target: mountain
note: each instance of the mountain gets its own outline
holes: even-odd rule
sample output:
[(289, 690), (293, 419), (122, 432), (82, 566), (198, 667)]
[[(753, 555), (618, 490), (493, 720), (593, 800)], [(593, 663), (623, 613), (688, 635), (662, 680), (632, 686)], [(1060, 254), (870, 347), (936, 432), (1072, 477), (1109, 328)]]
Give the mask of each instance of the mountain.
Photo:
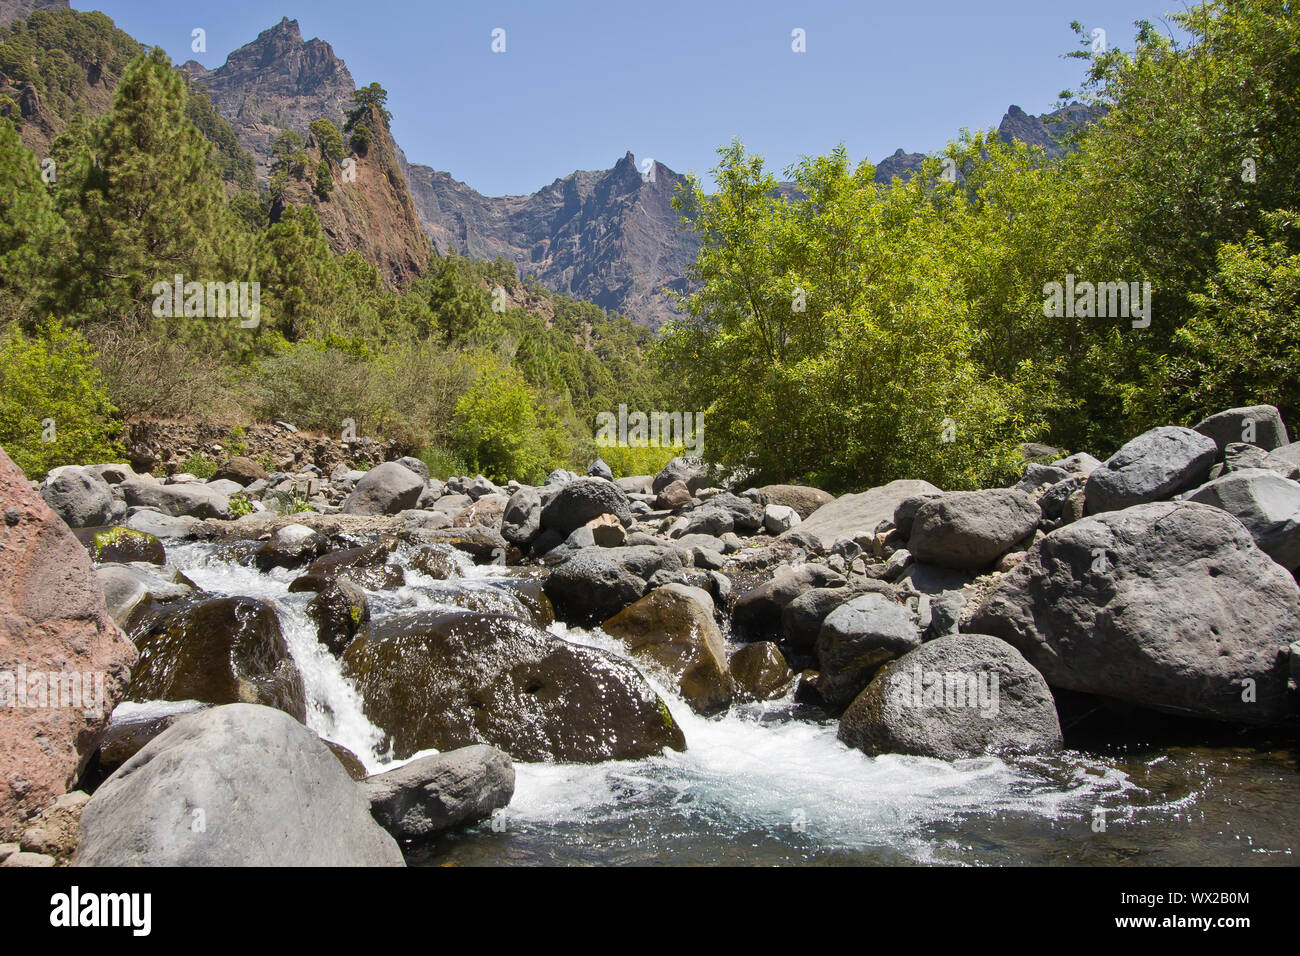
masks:
[(249, 43), (231, 53), (221, 67), (208, 71), (192, 60), (184, 66), (195, 82), (207, 88), (214, 107), (232, 124), (242, 146), (256, 157), (258, 179), (267, 180), (273, 142), (282, 131), (290, 128), (306, 138), (310, 122), (324, 117), (342, 128), (346, 110), (351, 107), (355, 84), (346, 66), (327, 42), (316, 38), (304, 42), (297, 21), (286, 17)]
[(680, 217), (670, 206), (674, 188), (686, 178), (658, 162), (643, 174), (630, 151), (609, 170), (575, 172), (528, 196), (486, 197), (446, 173), (419, 165), (408, 166), (408, 179), (422, 224), (440, 252), (453, 252), (478, 259), (505, 258), (522, 274), (533, 274), (545, 288), (632, 316), (640, 324), (656, 329), (674, 314), (664, 290), (685, 290), (685, 272), (694, 258), (696, 242), (688, 232), (674, 228)]
[(70, 9), (70, 0), (0, 0), (0, 26), (4, 26), (17, 19), (26, 19), (33, 11), (42, 10)]

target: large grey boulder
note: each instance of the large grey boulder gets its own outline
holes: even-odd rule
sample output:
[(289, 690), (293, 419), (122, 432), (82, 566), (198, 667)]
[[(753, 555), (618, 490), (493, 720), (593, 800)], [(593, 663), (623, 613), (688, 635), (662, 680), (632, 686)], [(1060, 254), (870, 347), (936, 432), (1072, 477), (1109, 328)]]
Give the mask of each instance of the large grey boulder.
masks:
[(1263, 466), (1277, 472), (1285, 477), (1293, 479), (1300, 479), (1300, 443), (1291, 443), (1269, 453), (1263, 462)]
[(993, 754), (1036, 754), (1060, 751), (1063, 741), (1054, 701), (1045, 679), (1013, 648), (997, 638), (976, 634), (957, 634), (937, 638), (885, 665), (842, 716), (838, 739), (873, 756), (888, 753), (910, 754), (950, 760)]
[(697, 458), (679, 456), (671, 459), (655, 477), (652, 483), (652, 491), (657, 494), (676, 481), (681, 480), (692, 494), (709, 483), (710, 470), (708, 464)]
[(830, 704), (840, 707), (847, 706), (865, 688), (881, 665), (912, 650), (920, 644), (920, 636), (907, 609), (887, 596), (877, 593), (865, 593), (848, 601), (831, 611), (822, 624), (816, 647), (820, 668), (818, 690)]
[(624, 525), (630, 524), (632, 519), (628, 494), (612, 482), (599, 478), (584, 477), (565, 482), (542, 508), (540, 519), (541, 529), (552, 529), (566, 536), (593, 519), (605, 514), (612, 514)]
[(108, 483), (88, 469), (75, 466), (65, 466), (52, 471), (41, 486), (40, 493), (45, 503), (71, 528), (96, 527), (107, 525), (114, 516), (115, 498)]
[(1229, 443), (1248, 443), (1270, 451), (1290, 444), (1286, 427), (1277, 408), (1272, 405), (1258, 405), (1229, 409), (1206, 418), (1193, 427), (1196, 431), (1214, 440), (1220, 452), (1224, 451)]
[(1055, 687), (1115, 698), (1156, 710), (1255, 725), (1280, 722), (1288, 713), (1285, 650), (1300, 630), (1300, 589), (1290, 574), (1259, 549), (1240, 521), (1218, 508), (1196, 502), (1146, 504), (1083, 519), (1057, 530), (1035, 543), (1024, 560), (990, 591), (969, 621), (968, 630), (1008, 640)]
[(342, 507), (343, 513), (358, 515), (393, 515), (415, 507), (425, 487), (424, 479), (400, 463), (394, 461), (380, 464), (368, 472), (360, 479)]
[(737, 599), (732, 610), (733, 636), (741, 641), (778, 640), (782, 633), (782, 613), (786, 605), (805, 592), (816, 588), (841, 587), (847, 581), (844, 577), (819, 564), (807, 564), (793, 567), (781, 567), (771, 579), (747, 591)]
[(372, 819), (368, 799), (327, 746), (313, 732), (277, 709), (234, 703), (185, 717), (153, 740), (121, 766), (94, 794), (82, 813), (77, 866), (403, 866), (398, 844)]
[(911, 527), (908, 547), (916, 560), (958, 570), (979, 570), (988, 567), (1034, 531), (1041, 517), (1040, 507), (1028, 494), (1012, 489), (990, 489), (977, 491), (955, 492), (925, 501), (917, 511)]
[(881, 521), (892, 520), (895, 510), (903, 500), (914, 495), (939, 493), (940, 489), (926, 481), (910, 480), (896, 480), (887, 484), (856, 494), (847, 494), (821, 506), (799, 525), (784, 533), (781, 537), (787, 539), (796, 536), (813, 544), (822, 551), (829, 551), (838, 539), (871, 539)]
[(417, 759), (396, 769), (368, 777), (361, 785), (375, 820), (396, 839), (404, 841), (422, 841), (454, 828), (473, 824), (491, 816), (494, 811), (508, 805), (515, 788), (515, 771), (509, 755), (494, 747), (479, 744)]
[(1167, 426), (1149, 430), (1123, 446), (1099, 468), (1090, 473), (1085, 487), (1086, 513), (1091, 514), (1119, 510), (1143, 503), (1167, 499), (1205, 482), (1220, 450), (1213, 439), (1191, 429)]
[(1300, 566), (1300, 485), (1270, 470), (1248, 469), (1233, 472), (1209, 482), (1188, 495), (1185, 500), (1216, 506), (1234, 516), (1245, 526), (1258, 546), (1282, 566), (1293, 572)]
[(187, 517), (202, 519), (230, 519), (236, 517), (230, 507), (229, 497), (198, 482), (165, 485), (145, 479), (130, 479), (119, 485), (129, 505), (151, 508), (174, 518)]
[(502, 518), (501, 532), (505, 540), (521, 548), (527, 548), (540, 532), (541, 526), (542, 499), (539, 490), (530, 486), (524, 486), (511, 495), (506, 504)]
[(766, 505), (792, 508), (798, 515), (801, 520), (805, 520), (820, 507), (835, 500), (833, 495), (823, 490), (809, 486), (793, 485), (768, 485), (758, 488), (762, 502)]

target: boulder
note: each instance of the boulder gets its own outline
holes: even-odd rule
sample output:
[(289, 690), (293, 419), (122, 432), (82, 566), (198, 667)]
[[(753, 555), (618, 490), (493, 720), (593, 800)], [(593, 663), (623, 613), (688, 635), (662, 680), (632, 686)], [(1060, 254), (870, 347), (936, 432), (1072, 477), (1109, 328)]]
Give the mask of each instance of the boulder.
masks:
[(893, 511), (892, 521), (895, 528), (902, 540), (906, 541), (911, 534), (916, 515), (922, 506), (933, 499), (941, 497), (943, 493), (939, 492), (912, 495), (902, 500)]
[(188, 517), (200, 519), (233, 519), (235, 515), (230, 506), (228, 497), (198, 482), (164, 485), (144, 479), (134, 479), (123, 482), (120, 486), (128, 505), (151, 508), (171, 517)]
[(165, 562), (165, 548), (157, 537), (149, 533), (121, 527), (78, 528), (74, 533), (78, 539), (87, 548), (92, 560), (98, 563), (123, 563), (142, 562), (162, 566)]
[(691, 504), (693, 499), (690, 491), (685, 482), (676, 479), (658, 492), (654, 504), (655, 508), (662, 510), (675, 510), (683, 508)]
[(126, 519), (121, 522), (121, 526), (151, 534), (161, 539), (184, 538), (192, 535), (195, 527), (199, 522), (195, 518), (170, 516), (149, 508), (129, 509)]
[(994, 635), (1013, 644), (1052, 686), (1118, 699), (1163, 712), (1260, 725), (1279, 722), (1288, 715), (1286, 648), (1300, 630), (1300, 590), (1292, 576), (1257, 547), (1244, 526), (1228, 513), (1207, 504), (1182, 502), (1146, 504), (1086, 518), (1055, 531), (1035, 543), (1025, 560), (993, 587), (973, 614), (967, 630)]
[(908, 652), (920, 644), (920, 637), (907, 608), (879, 593), (865, 593), (842, 604), (830, 613), (823, 622), (816, 646), (820, 675), (817, 687), (827, 702), (838, 707), (846, 707), (865, 688), (881, 665)]
[(418, 476), (424, 482), (429, 482), (430, 476), (427, 464), (421, 459), (411, 456), (405, 456), (396, 460), (395, 462)]
[(368, 471), (357, 483), (354, 489), (342, 506), (342, 513), (360, 515), (395, 515), (402, 511), (415, 507), (425, 487), (425, 481), (419, 475), (397, 462), (385, 462)]
[(808, 486), (779, 484), (762, 486), (758, 490), (764, 504), (788, 507), (794, 510), (801, 520), (806, 520), (820, 507), (835, 500), (834, 496), (823, 490)]
[(763, 525), (768, 534), (779, 535), (801, 523), (801, 516), (792, 506), (773, 504), (767, 504), (764, 509), (764, 518)]
[(589, 521), (603, 514), (612, 514), (624, 525), (631, 523), (632, 519), (627, 494), (614, 483), (598, 478), (578, 478), (564, 484), (542, 508), (540, 523), (543, 529), (552, 529), (566, 536)]
[(21, 852), (49, 855), (61, 861), (69, 860), (77, 848), (80, 819), (83, 811), (90, 798), (87, 793), (79, 790), (59, 796), (53, 804), (42, 811), (32, 823), (23, 831), (19, 843)]
[(709, 505), (703, 505), (688, 512), (676, 520), (669, 531), (670, 537), (677, 538), (688, 535), (706, 535), (716, 537), (733, 530), (734, 523), (732, 514), (727, 510)]
[(1269, 470), (1253, 469), (1232, 472), (1209, 482), (1186, 496), (1185, 500), (1215, 506), (1231, 514), (1245, 526), (1260, 549), (1289, 571), (1295, 572), (1300, 566), (1300, 485)]
[(784, 696), (794, 679), (794, 675), (777, 646), (773, 642), (761, 641), (744, 645), (731, 656), (729, 664), (737, 698), (744, 700), (757, 701), (771, 700)]
[(319, 591), (329, 582), (345, 577), (364, 589), (377, 591), (396, 588), (405, 584), (405, 575), (402, 568), (385, 563), (395, 549), (395, 541), (389, 538), (370, 545), (333, 551), (315, 560), (289, 586), (290, 592)]
[(21, 471), (0, 448), (0, 595), (0, 842), (18, 836), (27, 819), (73, 787), (95, 749), (114, 705), (127, 685), (137, 652), (110, 615), (87, 553), (63, 521), (32, 488)]
[(682, 481), (692, 494), (709, 485), (710, 468), (702, 459), (680, 456), (671, 459), (655, 477), (652, 486), (652, 491), (657, 494), (663, 491), (675, 481)]
[(794, 567), (781, 567), (771, 579), (751, 589), (737, 599), (732, 610), (733, 633), (737, 639), (745, 641), (767, 640), (780, 637), (782, 628), (782, 613), (785, 607), (798, 596), (814, 588), (841, 587), (846, 582), (844, 577), (821, 565), (807, 564)]
[(613, 475), (610, 466), (601, 459), (599, 458), (590, 465), (585, 476), (605, 479), (603, 480), (613, 481)]
[(537, 488), (525, 486), (517, 491), (508, 499), (502, 516), (501, 533), (506, 541), (522, 549), (527, 548), (540, 532), (541, 524), (542, 498)]
[(569, 558), (555, 569), (546, 582), (545, 589), (558, 617), (567, 623), (580, 624), (595, 624), (610, 618), (639, 599), (646, 589), (646, 580), (621, 564), (605, 550), (599, 551), (581, 551)]
[(1239, 442), (1230, 442), (1224, 449), (1223, 469), (1225, 473), (1249, 469), (1265, 468), (1269, 452), (1256, 445)]
[(92, 764), (100, 782), (138, 752), (149, 742), (185, 716), (207, 709), (213, 705), (192, 701), (153, 701), (144, 703), (122, 702), (115, 707)]
[(257, 569), (264, 572), (277, 568), (298, 568), (321, 557), (329, 547), (329, 539), (309, 527), (299, 524), (290, 524), (280, 528), (253, 554), (252, 563)]
[(221, 465), (212, 477), (212, 481), (233, 481), (242, 487), (246, 487), (255, 481), (268, 479), (268, 475), (264, 468), (257, 462), (247, 457), (238, 456), (230, 459)]
[(365, 794), (322, 740), (301, 724), (276, 709), (236, 703), (191, 715), (176, 723), (133, 756), (96, 791), (82, 812), (77, 866), (403, 866), (403, 858), (395, 841), (373, 820)]
[(496, 748), (484, 745), (474, 745), (414, 760), (398, 768), (366, 778), (362, 786), (375, 820), (397, 840), (405, 842), (425, 841), (446, 831), (473, 824), (491, 816), (494, 811), (507, 806), (515, 791), (515, 772), (509, 756)]
[(317, 640), (337, 656), (350, 644), (357, 634), (369, 625), (371, 613), (370, 602), (364, 591), (345, 577), (327, 582), (307, 605), (307, 614), (317, 624)]
[(1219, 449), (1214, 440), (1190, 429), (1167, 426), (1149, 430), (1126, 444), (1088, 477), (1085, 488), (1086, 512), (1090, 514), (1119, 510), (1139, 504), (1167, 499), (1204, 483), (1218, 455)]
[(88, 469), (74, 466), (65, 466), (52, 471), (41, 486), (41, 496), (49, 507), (72, 528), (97, 527), (108, 524), (114, 517), (115, 498), (109, 484)]
[(1263, 466), (1293, 480), (1300, 479), (1300, 443), (1292, 443), (1270, 452), (1264, 459)]
[(953, 492), (924, 502), (917, 510), (907, 545), (916, 560), (959, 570), (979, 570), (987, 568), (1035, 530), (1042, 514), (1036, 502), (1023, 492), (1011, 489), (991, 489), (969, 492)]
[(273, 605), (251, 597), (196, 597), (155, 608), (134, 628), (133, 635), (139, 654), (125, 698), (134, 702), (192, 700), (218, 704), (240, 702), (260, 704), (285, 711), (299, 721), (306, 720), (306, 697), (302, 678), (290, 654)]
[(504, 494), (489, 494), (480, 497), (453, 518), (452, 527), (462, 528), (478, 526), (493, 528), (499, 528), (502, 523), (503, 515), (508, 499)]
[(1057, 460), (1051, 463), (1055, 467), (1061, 468), (1072, 475), (1081, 475), (1085, 478), (1098, 468), (1102, 466), (1102, 462), (1086, 452), (1084, 453), (1077, 453)]
[(504, 616), (459, 612), (420, 612), (386, 620), (355, 640), (344, 654), (344, 672), (360, 691), (366, 715), (383, 733), (399, 759), (432, 747), (443, 751), (482, 742), (500, 748), (519, 761), (595, 762), (613, 759), (635, 759), (686, 746), (682, 733), (665, 705), (631, 664), (601, 650), (568, 643), (526, 622)]
[(725, 644), (713, 616), (713, 600), (708, 593), (698, 588), (677, 584), (669, 584), (652, 591), (604, 622), (602, 630), (623, 643), (634, 657), (657, 664), (676, 681), (682, 697), (697, 714), (710, 715), (726, 710), (733, 698)]
[(976, 634), (959, 634), (937, 638), (886, 664), (841, 717), (839, 740), (872, 756), (891, 753), (917, 755), (949, 761), (986, 755), (1040, 754), (1058, 752), (1064, 744), (1054, 701), (1046, 681), (1014, 648), (994, 637)]
[(1221, 454), (1231, 442), (1253, 444), (1269, 452), (1289, 444), (1288, 434), (1278, 409), (1272, 405), (1257, 405), (1226, 410), (1206, 418), (1194, 426), (1195, 431), (1214, 440)]
[(897, 480), (861, 493), (844, 495), (822, 506), (799, 525), (783, 534), (782, 538), (789, 539), (796, 535), (814, 544), (821, 551), (828, 553), (837, 540), (844, 538), (870, 540), (881, 521), (891, 520), (898, 505), (910, 496), (928, 493), (939, 493), (939, 489), (928, 482), (913, 480)]

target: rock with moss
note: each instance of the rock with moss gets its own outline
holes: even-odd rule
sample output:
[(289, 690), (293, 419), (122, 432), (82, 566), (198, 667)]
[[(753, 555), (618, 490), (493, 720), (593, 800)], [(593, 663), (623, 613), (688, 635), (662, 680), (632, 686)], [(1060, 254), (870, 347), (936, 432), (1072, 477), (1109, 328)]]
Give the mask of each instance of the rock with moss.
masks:
[(141, 562), (162, 566), (166, 560), (165, 548), (157, 537), (149, 533), (119, 526), (79, 529), (75, 531), (76, 536), (87, 548), (93, 561), (97, 563), (124, 563)]

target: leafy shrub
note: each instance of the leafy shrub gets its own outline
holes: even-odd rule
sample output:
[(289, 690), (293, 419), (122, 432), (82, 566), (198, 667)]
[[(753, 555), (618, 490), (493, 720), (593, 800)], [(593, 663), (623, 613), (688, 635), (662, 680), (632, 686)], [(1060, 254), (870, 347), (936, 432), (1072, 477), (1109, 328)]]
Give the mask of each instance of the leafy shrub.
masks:
[(40, 480), (53, 466), (115, 460), (122, 453), (113, 437), (117, 427), (114, 417), (116, 410), (109, 401), (101, 374), (95, 367), (93, 350), (81, 335), (52, 320), (39, 329), (36, 338), (28, 338), (13, 324), (0, 337), (0, 444), (30, 479)]

